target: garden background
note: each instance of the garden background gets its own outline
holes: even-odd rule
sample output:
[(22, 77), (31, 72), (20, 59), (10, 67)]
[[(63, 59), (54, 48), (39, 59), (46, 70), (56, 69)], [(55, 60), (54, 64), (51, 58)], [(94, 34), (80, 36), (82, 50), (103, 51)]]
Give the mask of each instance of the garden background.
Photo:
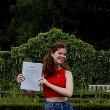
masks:
[[(104, 91), (88, 91), (89, 84), (101, 84), (106, 85), (104, 84), (110, 85), (110, 65), (109, 34), (109, 19), (108, 21), (109, 15), (109, 10), (108, 6), (110, 3), (106, 0), (101, 0), (100, 2), (92, 1), (89, 3), (85, 0), (81, 2), (80, 0), (75, 1), (70, 3), (68, 0), (65, 1), (61, 0), (57, 1), (49, 0), (46, 1), (42, 0), (33, 1), (35, 0), (17, 0), (13, 2), (7, 0), (10, 4), (8, 6), (4, 3), (6, 7), (4, 11), (9, 14), (2, 14), (6, 16), (6, 17), (0, 19), (1, 23), (0, 32), (0, 49), (1, 47), (0, 56), (0, 109), (17, 109), (17, 106), (21, 107), (21, 109), (32, 110), (37, 107), (43, 109), (44, 100), (42, 92), (37, 92), (35, 99), (32, 99), (23, 95), (19, 88), (20, 84), (16, 83), (16, 77), (22, 70), (22, 61), (42, 62), (42, 58), (47, 52), (51, 44), (57, 41), (61, 41), (65, 43), (68, 47), (67, 66), (72, 68), (72, 71), (74, 79), (74, 94), (71, 100), (73, 102), (73, 106), (77, 109), (88, 110), (102, 109), (104, 110), (110, 108), (110, 92)], [(58, 28), (52, 28), (56, 26)], [(91, 18), (89, 18), (89, 14)]]

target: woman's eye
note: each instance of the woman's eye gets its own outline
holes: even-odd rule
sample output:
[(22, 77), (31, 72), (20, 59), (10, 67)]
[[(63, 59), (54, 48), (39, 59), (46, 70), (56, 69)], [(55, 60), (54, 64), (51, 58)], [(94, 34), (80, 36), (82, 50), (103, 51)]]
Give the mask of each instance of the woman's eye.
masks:
[(66, 52), (65, 54), (61, 53), (58, 54), (62, 55), (61, 54), (65, 56), (66, 56)]
[(58, 53), (61, 54), (63, 53)]

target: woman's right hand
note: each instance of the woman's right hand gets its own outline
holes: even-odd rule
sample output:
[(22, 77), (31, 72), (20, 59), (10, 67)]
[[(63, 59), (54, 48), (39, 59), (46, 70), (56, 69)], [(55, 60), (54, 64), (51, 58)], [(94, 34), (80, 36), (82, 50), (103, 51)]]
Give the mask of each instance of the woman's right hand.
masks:
[(20, 83), (25, 80), (25, 76), (24, 78), (23, 74), (18, 74), (17, 78), (16, 79), (18, 83)]

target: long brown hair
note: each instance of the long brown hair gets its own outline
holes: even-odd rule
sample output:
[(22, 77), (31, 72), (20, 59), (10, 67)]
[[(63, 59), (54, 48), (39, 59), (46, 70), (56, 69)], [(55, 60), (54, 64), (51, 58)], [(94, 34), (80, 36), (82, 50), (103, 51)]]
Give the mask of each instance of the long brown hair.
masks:
[[(57, 66), (54, 61), (53, 56), (52, 58), (51, 53), (55, 53), (59, 48), (66, 48), (66, 46), (61, 42), (56, 42), (58, 43), (54, 43), (51, 47), (47, 55), (44, 57), (43, 62), (43, 71), (42, 71), (44, 76), (47, 77), (54, 75), (55, 71), (57, 67)], [(66, 60), (61, 66), (61, 67), (66, 69)]]

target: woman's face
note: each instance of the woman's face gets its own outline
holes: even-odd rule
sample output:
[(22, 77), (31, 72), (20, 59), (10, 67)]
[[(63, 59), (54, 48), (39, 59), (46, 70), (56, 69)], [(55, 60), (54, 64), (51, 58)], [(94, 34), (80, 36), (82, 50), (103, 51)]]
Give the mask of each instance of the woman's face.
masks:
[(65, 62), (66, 56), (67, 51), (66, 48), (59, 48), (59, 50), (58, 48), (56, 52), (55, 50), (55, 52), (51, 54), (56, 64), (61, 64)]

